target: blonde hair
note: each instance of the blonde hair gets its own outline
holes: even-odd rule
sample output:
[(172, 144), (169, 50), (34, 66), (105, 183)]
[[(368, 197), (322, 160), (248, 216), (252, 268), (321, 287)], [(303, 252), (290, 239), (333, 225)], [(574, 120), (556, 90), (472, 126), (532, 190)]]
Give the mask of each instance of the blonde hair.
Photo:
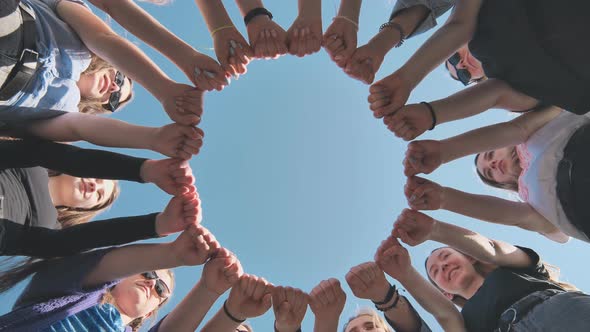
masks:
[[(99, 114), (108, 114), (112, 113), (112, 112), (104, 108), (102, 102), (93, 98), (81, 97), (78, 107), (79, 112), (81, 113), (98, 115)], [(92, 74), (101, 70), (106, 69), (117, 69), (109, 63), (103, 59), (92, 53), (91, 56), (91, 62), (88, 68), (80, 74), (83, 75)], [(121, 101), (118, 110), (119, 110), (125, 105), (132, 100), (133, 96), (133, 82), (129, 79), (130, 85), (130, 93), (129, 97), (125, 100)]]
[(377, 327), (381, 327), (387, 332), (394, 332), (381, 316), (375, 310), (368, 308), (361, 308), (356, 311), (354, 316), (350, 317), (343, 327), (342, 331), (345, 332), (350, 322), (362, 316), (369, 316), (372, 318), (373, 322)]
[[(168, 302), (169, 298), (164, 299), (158, 306), (158, 307), (149, 313), (148, 316), (139, 317), (131, 321), (128, 325), (132, 330), (134, 332), (139, 331), (142, 325), (147, 322), (148, 318), (152, 320), (156, 319), (158, 310), (162, 307)], [(111, 304), (118, 308), (115, 300), (111, 292), (117, 285), (115, 285), (105, 292), (100, 302), (101, 305), (107, 303)], [(166, 273), (167, 272), (171, 279), (171, 283), (170, 287), (173, 288), (174, 286), (174, 274), (171, 269), (166, 269)]]

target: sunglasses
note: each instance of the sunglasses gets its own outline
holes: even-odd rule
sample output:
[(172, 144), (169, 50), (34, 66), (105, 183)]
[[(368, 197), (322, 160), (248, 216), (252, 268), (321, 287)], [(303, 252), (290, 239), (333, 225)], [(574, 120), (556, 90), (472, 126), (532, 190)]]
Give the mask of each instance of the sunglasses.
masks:
[(446, 61), (455, 69), (457, 77), (452, 77), (455, 79), (459, 81), (464, 85), (466, 86), (476, 81), (472, 79), (471, 73), (466, 69), (460, 69), (456, 67), (460, 63), (461, 59), (459, 53), (455, 53)]
[(125, 75), (119, 71), (116, 71), (115, 77), (114, 80), (115, 84), (119, 87), (119, 90), (111, 93), (109, 98), (108, 103), (103, 105), (103, 108), (109, 111), (114, 112), (120, 105), (121, 89), (124, 83), (125, 79)]
[(155, 271), (148, 271), (150, 272), (145, 272), (140, 275), (147, 280), (156, 280), (154, 288), (158, 296), (163, 299), (167, 299), (171, 296), (171, 292), (168, 286), (161, 279), (157, 274)]

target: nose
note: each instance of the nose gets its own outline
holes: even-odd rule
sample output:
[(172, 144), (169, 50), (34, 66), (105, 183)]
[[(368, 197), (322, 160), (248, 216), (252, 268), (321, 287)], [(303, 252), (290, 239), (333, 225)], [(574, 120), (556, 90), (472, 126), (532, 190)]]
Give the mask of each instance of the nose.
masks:
[(457, 63), (456, 68), (459, 69), (466, 69), (467, 67), (465, 62), (463, 58), (461, 58), (461, 60)]
[(96, 191), (97, 190), (96, 186), (97, 187), (95, 180), (96, 179), (88, 179), (86, 180), (87, 186), (86, 190), (90, 193), (92, 193)]
[(116, 83), (114, 79), (111, 82), (109, 89), (109, 91), (110, 93), (115, 92), (120, 90), (120, 88)]
[(494, 160), (490, 161), (490, 168), (495, 169), (497, 169), (498, 165), (498, 161), (497, 160)]

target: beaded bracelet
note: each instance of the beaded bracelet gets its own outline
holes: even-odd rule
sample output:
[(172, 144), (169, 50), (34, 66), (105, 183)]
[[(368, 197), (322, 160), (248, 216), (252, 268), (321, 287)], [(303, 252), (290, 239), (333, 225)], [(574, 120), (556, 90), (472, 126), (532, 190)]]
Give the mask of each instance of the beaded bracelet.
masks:
[(390, 21), (385, 23), (380, 26), (379, 31), (381, 31), (385, 29), (386, 28), (391, 28), (398, 31), (400, 35), (400, 39), (398, 43), (395, 46), (396, 48), (402, 46), (405, 40), (406, 40), (406, 36), (401, 25), (392, 21)]
[(388, 291), (383, 301), (379, 302), (371, 301), (376, 305), (374, 306), (383, 305), (387, 303), (391, 300), (393, 296), (396, 291), (396, 286), (390, 284), (389, 290)]
[(233, 321), (237, 323), (241, 323), (245, 322), (245, 318), (244, 320), (239, 319), (235, 317), (231, 314), (230, 313), (227, 308), (227, 300), (226, 300), (223, 305), (223, 309), (225, 313), (228, 317), (229, 318)]
[(435, 112), (431, 104), (427, 102), (420, 102), (420, 104), (422, 104), (426, 106), (430, 112), (430, 113), (432, 117), (432, 125), (430, 129), (428, 130), (433, 130), (435, 127), (437, 123), (437, 120)]
[(390, 310), (396, 307), (397, 304), (400, 298), (400, 296), (398, 292), (396, 290), (395, 295), (397, 295), (395, 299), (391, 305), (387, 307), (383, 308), (381, 308), (376, 305), (375, 304), (376, 309), (382, 312), (385, 312)]
[(345, 20), (354, 25), (357, 31), (359, 30), (359, 26), (357, 22), (345, 16), (337, 16), (333, 18), (333, 21), (337, 19), (341, 19)]

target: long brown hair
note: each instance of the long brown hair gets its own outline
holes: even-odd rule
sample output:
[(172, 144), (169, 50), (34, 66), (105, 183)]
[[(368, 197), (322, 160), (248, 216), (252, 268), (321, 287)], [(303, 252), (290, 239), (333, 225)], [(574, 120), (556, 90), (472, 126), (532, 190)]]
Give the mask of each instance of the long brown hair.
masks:
[[(545, 267), (549, 275), (548, 280), (549, 281), (566, 291), (578, 291), (578, 289), (572, 284), (565, 282), (559, 280), (560, 273), (560, 269), (556, 266), (543, 261), (541, 262)], [(478, 274), (484, 278), (491, 272), (497, 268), (497, 266), (479, 261), (474, 259), (473, 267)], [(463, 308), (468, 300), (460, 295), (454, 294), (451, 300), (457, 307)], [(434, 249), (424, 262), (425, 268), (429, 257), (436, 251), (445, 248), (449, 248), (455, 250), (461, 254), (470, 257), (472, 257), (454, 248), (446, 246)], [(433, 279), (430, 276), (426, 268), (426, 275), (428, 279), (437, 289), (443, 293), (447, 293), (437, 285)]]
[[(102, 114), (108, 114), (112, 113), (104, 108), (102, 102), (93, 98), (81, 97), (78, 107), (79, 112), (89, 114), (93, 114), (97, 115)], [(81, 75), (90, 74), (97, 72), (103, 69), (108, 69), (112, 68), (114, 69), (116, 68), (103, 59), (92, 53), (91, 56), (92, 57), (91, 62), (89, 66), (86, 70), (81, 73)], [(130, 85), (130, 93), (129, 97), (125, 100), (121, 101), (118, 110), (119, 110), (126, 104), (132, 100), (133, 96), (133, 82), (129, 79)]]
[[(156, 319), (158, 310), (162, 307), (168, 302), (169, 298), (167, 298), (159, 304), (157, 308), (150, 312), (149, 317), (140, 317), (135, 319), (127, 325), (132, 328), (132, 331), (139, 331), (142, 325), (149, 320), (147, 319), (152, 320)], [(103, 296), (100, 303), (101, 304), (109, 303), (117, 307), (115, 299), (111, 292), (117, 285), (110, 288)], [(172, 288), (174, 287), (174, 279), (175, 281), (174, 275), (171, 269), (165, 269), (171, 279), (172, 285), (169, 286)]]

